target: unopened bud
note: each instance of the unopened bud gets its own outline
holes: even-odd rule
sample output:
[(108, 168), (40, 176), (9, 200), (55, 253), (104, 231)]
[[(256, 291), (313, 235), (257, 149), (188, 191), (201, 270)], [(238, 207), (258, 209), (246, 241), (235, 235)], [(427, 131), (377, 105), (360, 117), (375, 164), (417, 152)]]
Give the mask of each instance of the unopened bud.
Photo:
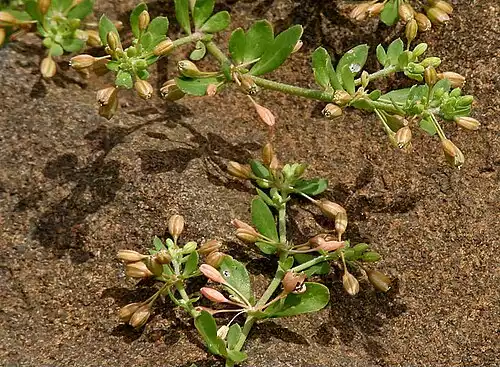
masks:
[(102, 46), (102, 44), (98, 32), (94, 30), (86, 30), (87, 36), (86, 42), (88, 46), (93, 47), (98, 47)]
[(418, 25), (416, 20), (415, 19), (411, 19), (411, 20), (407, 22), (405, 30), (405, 35), (408, 42), (409, 43), (411, 43), (415, 38), (417, 34), (418, 30)]
[(51, 4), (51, 0), (38, 0), (38, 8), (40, 12), (42, 15), (46, 14)]
[(314, 203), (320, 208), (320, 209), (325, 216), (331, 219), (335, 219), (336, 215), (342, 212), (344, 213), (346, 212), (344, 208), (338, 204), (325, 199), (322, 199)]
[(207, 255), (213, 252), (217, 251), (221, 248), (222, 244), (220, 241), (214, 240), (210, 240), (201, 245), (199, 249), (198, 248), (198, 253), (201, 255)]
[(5, 11), (0, 11), (0, 26), (10, 26), (15, 25), (20, 22), (10, 13)]
[(368, 15), (368, 10), (371, 5), (371, 3), (361, 3), (354, 8), (349, 15), (351, 19), (353, 19), (357, 21), (360, 21), (365, 20)]
[(125, 272), (126, 275), (133, 278), (146, 278), (152, 276), (153, 274), (143, 262), (135, 262), (126, 265)]
[(323, 115), (327, 118), (331, 119), (339, 117), (342, 115), (342, 109), (338, 106), (336, 104), (330, 103), (325, 106), (325, 107), (322, 111)]
[(306, 291), (305, 284), (304, 285), (307, 275), (303, 273), (297, 273), (288, 271), (285, 275), (282, 281), (283, 288), (285, 293), (302, 293)]
[(174, 101), (183, 98), (186, 94), (180, 90), (173, 79), (165, 82), (162, 87), (161, 86), (160, 93), (162, 98), (170, 101)]
[(142, 31), (146, 30), (150, 22), (150, 16), (147, 10), (143, 10), (140, 14), (138, 18), (138, 25), (140, 30)]
[(195, 251), (196, 251), (197, 245), (197, 243), (193, 241), (190, 241), (183, 246), (182, 251), (183, 254), (190, 254)]
[(457, 73), (453, 72), (444, 72), (438, 74), (438, 78), (441, 79), (447, 79), (449, 80), (452, 87), (453, 88), (462, 88), (465, 84), (465, 77)]
[(91, 67), (97, 59), (93, 56), (85, 54), (81, 54), (71, 58), (70, 62), (70, 66), (74, 68), (75, 69), (79, 70)]
[(146, 304), (139, 307), (130, 318), (129, 323), (132, 327), (137, 328), (139, 328), (143, 326), (148, 320), (151, 314), (151, 312), (149, 304)]
[(425, 14), (421, 13), (416, 13), (414, 17), (414, 18), (417, 22), (418, 28), (420, 32), (425, 32), (431, 29), (432, 25), (431, 21), (429, 19)]
[(105, 106), (111, 103), (113, 99), (116, 99), (117, 89), (116, 87), (108, 87), (103, 89), (102, 89), (97, 92), (97, 100), (100, 106)]
[(134, 87), (138, 95), (142, 98), (146, 100), (151, 98), (153, 94), (153, 88), (151, 84), (145, 80), (138, 79), (134, 84)]
[(199, 268), (200, 272), (206, 277), (210, 280), (217, 283), (225, 284), (226, 282), (222, 276), (217, 269), (216, 270), (213, 266), (206, 264), (202, 264)]
[(410, 143), (412, 137), (412, 133), (410, 127), (408, 126), (404, 126), (397, 131), (395, 137), (397, 145), (400, 149), (407, 147)]
[(108, 47), (112, 50), (110, 51), (122, 50), (121, 42), (119, 37), (117, 33), (113, 31), (109, 31), (111, 32), (108, 32), (107, 37), (106, 36)]
[(252, 177), (253, 176), (252, 172), (251, 167), (247, 165), (243, 165), (237, 162), (231, 161), (227, 164), (227, 170), (229, 174), (235, 177), (243, 179), (248, 179)]
[(463, 96), (462, 96), (458, 99), (457, 104), (460, 106), (470, 106), (474, 101), (474, 97), (471, 95), (465, 95)]
[(188, 60), (182, 60), (177, 63), (178, 71), (184, 76), (193, 78), (199, 76), (200, 76), (201, 72), (200, 71), (194, 63)]
[(424, 79), (426, 84), (430, 87), (434, 86), (437, 83), (438, 79), (437, 73), (434, 67), (433, 66), (429, 66), (425, 68), (424, 73)]
[(252, 98), (250, 98), (260, 118), (264, 123), (270, 127), (274, 126), (275, 124), (275, 117), (273, 113), (268, 109), (255, 102)]
[(367, 273), (368, 278), (370, 282), (373, 286), (376, 289), (383, 292), (387, 292), (390, 288), (391, 281), (389, 277), (386, 275), (378, 271), (374, 270), (368, 270)]
[(169, 218), (168, 225), (168, 230), (172, 237), (176, 240), (181, 234), (184, 228), (184, 218), (180, 215), (173, 215)]
[(222, 325), (217, 331), (217, 337), (221, 338), (221, 339), (225, 340), (229, 331), (229, 327), (226, 325)]
[(0, 28), (0, 47), (4, 44), (6, 36), (6, 32), (4, 28)]
[(334, 92), (334, 97), (333, 101), (336, 102), (334, 103), (340, 106), (344, 106), (349, 103), (352, 99), (353, 98), (350, 94), (343, 90), (338, 90)]
[(115, 92), (109, 100), (109, 103), (100, 106), (99, 109), (99, 115), (109, 120), (110, 119), (114, 116), (119, 106), (119, 103), (117, 95), (117, 88)]
[(172, 259), (170, 253), (166, 250), (161, 250), (154, 255), (157, 262), (161, 264), (168, 264), (170, 263)]
[(172, 40), (169, 38), (166, 39), (157, 44), (153, 50), (154, 55), (159, 56), (164, 56), (168, 54), (174, 49), (174, 45)]
[(227, 255), (221, 252), (215, 251), (208, 254), (208, 255), (205, 260), (205, 263), (217, 269), (219, 268), (222, 262)]
[(463, 165), (465, 159), (464, 158), (463, 154), (457, 146), (452, 142), (448, 139), (444, 139), (441, 141), (443, 150), (446, 159), (451, 166), (459, 168)]
[(147, 268), (152, 272), (154, 276), (159, 277), (162, 275), (163, 271), (163, 265), (159, 262), (157, 257), (155, 256), (153, 257), (148, 257), (145, 261)]
[(237, 229), (241, 229), (239, 228), (245, 229), (249, 231), (253, 231), (256, 233), (255, 229), (250, 225), (242, 221), (237, 219), (233, 219), (231, 222), (231, 224)]
[(54, 76), (57, 70), (57, 67), (55, 61), (49, 56), (48, 56), (43, 59), (41, 63), (40, 68), (41, 73), (44, 78), (50, 78)]
[(207, 96), (211, 97), (215, 96), (217, 92), (217, 88), (218, 88), (216, 84), (209, 84), (207, 87), (206, 92)]
[(335, 220), (335, 228), (336, 232), (339, 234), (340, 237), (345, 231), (348, 223), (348, 220), (346, 212), (340, 212), (336, 215)]
[(469, 117), (456, 117), (455, 120), (456, 124), (468, 130), (478, 130), (480, 127), (480, 122), (477, 120), (473, 118)]
[(299, 40), (295, 45), (292, 51), (292, 54), (297, 52), (301, 49), (303, 45), (303, 41), (301, 40)]
[(274, 155), (274, 150), (272, 145), (269, 141), (269, 143), (265, 144), (262, 150), (262, 157), (264, 165), (269, 166), (271, 163), (273, 159)]
[(432, 6), (441, 10), (450, 15), (451, 14), (453, 13), (453, 6), (446, 1), (442, 0), (435, 0), (430, 2)]
[(436, 7), (432, 7), (428, 9), (427, 10), (427, 16), (430, 20), (431, 22), (436, 24), (440, 24), (448, 22), (450, 18), (448, 14), (442, 10)]
[(258, 241), (259, 237), (256, 231), (254, 230), (250, 231), (246, 229), (240, 228), (236, 230), (236, 237), (242, 241), (248, 243), (254, 243)]
[(257, 94), (261, 90), (260, 89), (255, 82), (251, 77), (245, 74), (240, 76), (240, 85), (243, 91), (247, 94), (252, 96)]
[(346, 269), (342, 278), (343, 284), (344, 289), (346, 290), (348, 294), (352, 296), (356, 295), (359, 291), (359, 283), (355, 276), (350, 273), (349, 273)]
[(382, 11), (384, 9), (385, 3), (377, 3), (370, 5), (367, 9), (368, 16), (372, 17), (374, 16), (378, 16)]
[(429, 66), (438, 67), (441, 63), (441, 62), (440, 58), (436, 57), (430, 57), (426, 58), (421, 62), (420, 63), (421, 66), (425, 68)]
[(120, 309), (118, 315), (120, 319), (124, 322), (128, 322), (132, 316), (138, 309), (142, 304), (143, 303), (136, 302), (138, 303), (134, 303), (128, 304)]
[(140, 261), (146, 258), (147, 258), (147, 256), (139, 253), (139, 252), (131, 250), (119, 250), (117, 254), (117, 258), (126, 262), (135, 262)]
[(407, 3), (401, 3), (398, 9), (399, 16), (404, 22), (408, 22), (412, 19), (413, 19), (415, 11), (414, 10), (411, 5), (410, 5)]
[(206, 287), (202, 287), (204, 288), (201, 288), (200, 292), (204, 297), (213, 302), (218, 303), (230, 303), (229, 299), (226, 298), (223, 294), (216, 290), (212, 288)]

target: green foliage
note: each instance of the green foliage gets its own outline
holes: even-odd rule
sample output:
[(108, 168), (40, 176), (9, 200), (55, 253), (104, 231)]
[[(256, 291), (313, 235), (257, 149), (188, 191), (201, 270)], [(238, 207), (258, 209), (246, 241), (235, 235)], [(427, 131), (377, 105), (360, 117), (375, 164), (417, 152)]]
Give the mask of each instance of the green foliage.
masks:
[(236, 260), (229, 256), (226, 256), (222, 262), (220, 266), (220, 271), (223, 277), (227, 282), (230, 285), (240, 293), (234, 293), (232, 289), (228, 290), (238, 297), (240, 294), (248, 300), (251, 300), (253, 297), (250, 279), (248, 272), (245, 266), (240, 262)]
[(277, 302), (267, 308), (264, 313), (266, 317), (272, 318), (277, 317), (287, 317), (307, 313), (319, 311), (327, 305), (330, 299), (330, 295), (327, 287), (318, 283), (305, 282), (306, 290), (304, 293), (296, 294), (292, 293), (287, 296), (283, 301)]

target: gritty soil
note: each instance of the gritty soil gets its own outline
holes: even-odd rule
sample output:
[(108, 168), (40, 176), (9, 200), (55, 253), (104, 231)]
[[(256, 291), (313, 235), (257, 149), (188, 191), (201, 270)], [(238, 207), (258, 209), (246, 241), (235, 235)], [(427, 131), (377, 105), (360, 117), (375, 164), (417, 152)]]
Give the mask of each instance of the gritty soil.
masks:
[[(272, 273), (274, 261), (235, 241), (229, 221), (236, 217), (248, 221), (252, 188), (228, 177), (223, 168), (228, 160), (245, 161), (257, 155), (267, 136), (246, 97), (231, 89), (211, 98), (186, 98), (176, 103), (165, 103), (156, 97), (148, 104), (124, 93), (118, 115), (109, 122), (97, 115), (94, 93), (106, 83), (101, 80), (83, 80), (61, 60), (59, 74), (51, 81), (40, 80), (38, 66), (42, 53), (39, 43), (29, 40), (0, 49), (0, 362), (6, 366), (191, 366), (214, 366), (219, 362), (207, 354), (189, 319), (167, 302), (159, 304), (146, 328), (137, 332), (119, 322), (116, 313), (122, 305), (147, 298), (153, 291), (149, 284), (139, 285), (124, 276), (123, 266), (114, 259), (118, 249), (147, 250), (153, 236), (164, 236), (168, 216), (182, 212), (187, 222), (185, 238), (200, 242), (214, 237), (224, 241), (226, 251), (247, 263), (260, 292)], [(395, 288), (386, 295), (377, 293), (365, 282), (358, 297), (347, 297), (335, 272), (323, 279), (331, 292), (331, 304), (316, 314), (265, 322), (256, 327), (247, 344), (248, 366), (500, 366), (500, 270), (497, 262), (500, 248), (500, 51), (500, 3), (496, 0), (454, 0), (455, 12), (449, 24), (419, 36), (443, 62), (441, 70), (452, 70), (468, 76), (465, 92), (476, 95), (474, 114), (483, 124), (479, 132), (467, 132), (450, 124), (445, 127), (452, 140), (465, 152), (467, 162), (461, 171), (450, 169), (442, 158), (438, 141), (422, 133), (415, 133), (413, 154), (406, 155), (390, 147), (374, 116), (350, 110), (339, 120), (325, 121), (319, 113), (324, 104), (267, 92), (256, 98), (277, 115), (276, 147), (282, 160), (308, 162), (311, 176), (327, 176), (331, 185), (325, 196), (347, 207), (350, 220), (347, 237), (354, 242), (367, 241), (385, 257), (377, 267), (395, 279)], [(388, 29), (374, 20), (361, 27), (345, 18), (343, 5), (334, 1), (234, 0), (218, 4), (233, 13), (233, 27), (249, 25), (254, 19), (267, 18), (280, 30), (293, 23), (305, 24), (305, 47), (271, 77), (298, 85), (313, 86), (309, 65), (309, 53), (321, 43), (336, 55), (363, 41), (373, 47), (380, 42), (387, 44), (400, 30)], [(294, 240), (303, 240), (327, 225), (315, 208), (304, 202), (294, 202), (289, 226)], [(125, 20), (134, 1), (98, 3), (98, 11)], [(174, 62), (189, 54), (186, 48), (158, 67), (157, 84), (175, 75)], [(172, 13), (170, 1), (151, 4), (153, 13)], [(399, 86), (401, 81), (392, 78), (380, 87)], [(377, 65), (372, 57), (367, 66), (373, 70)]]

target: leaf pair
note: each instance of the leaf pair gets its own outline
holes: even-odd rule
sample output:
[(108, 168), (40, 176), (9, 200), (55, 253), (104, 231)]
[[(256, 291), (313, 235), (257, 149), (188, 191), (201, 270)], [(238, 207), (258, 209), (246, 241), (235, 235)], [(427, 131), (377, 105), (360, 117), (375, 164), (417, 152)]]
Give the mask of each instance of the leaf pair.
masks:
[[(191, 10), (191, 14), (195, 28), (198, 31), (206, 33), (216, 33), (221, 31), (228, 27), (230, 23), (230, 14), (226, 11), (222, 11), (212, 15), (214, 8), (215, 0), (196, 0), (192, 9)], [(176, 18), (183, 30), (189, 35), (192, 33), (189, 13), (190, 11), (190, 4), (189, 0), (174, 0), (175, 8)]]

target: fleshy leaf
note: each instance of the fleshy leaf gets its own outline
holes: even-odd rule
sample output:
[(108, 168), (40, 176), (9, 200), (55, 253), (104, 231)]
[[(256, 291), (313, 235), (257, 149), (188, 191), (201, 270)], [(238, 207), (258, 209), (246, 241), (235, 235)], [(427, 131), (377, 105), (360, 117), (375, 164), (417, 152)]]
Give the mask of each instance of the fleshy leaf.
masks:
[(107, 34), (110, 32), (115, 32), (118, 36), (118, 32), (115, 26), (111, 21), (106, 15), (102, 15), (99, 22), (99, 35), (103, 46), (107, 46)]
[(157, 17), (152, 20), (147, 29), (153, 36), (154, 39), (165, 36), (167, 34), (169, 26), (169, 21), (167, 17)]
[(329, 67), (331, 67), (331, 59), (328, 53), (325, 48), (319, 47), (313, 52), (312, 57), (312, 66), (315, 79), (318, 84), (325, 89), (331, 88)]
[(299, 294), (290, 293), (283, 302), (277, 302), (268, 307), (263, 313), (268, 317), (284, 317), (291, 316), (318, 311), (325, 307), (328, 303), (330, 298), (329, 292), (327, 287), (319, 283), (305, 282), (306, 289), (305, 293)]
[(341, 72), (342, 83), (344, 88), (349, 94), (354, 95), (355, 91), (355, 87), (354, 76), (350, 69), (350, 66), (346, 65), (342, 67)]
[(248, 358), (246, 357), (248, 357), (246, 353), (242, 351), (230, 350), (228, 350), (227, 353), (228, 358), (234, 362), (238, 363), (238, 364), (242, 362)]
[(203, 41), (197, 41), (195, 50), (192, 51), (189, 57), (190, 57), (191, 60), (196, 61), (200, 60), (205, 56), (206, 52), (206, 47)]
[(198, 267), (199, 257), (198, 253), (197, 251), (193, 251), (189, 256), (184, 266), (183, 276), (187, 277), (194, 273)]
[(245, 47), (246, 39), (245, 34), (242, 28), (238, 28), (232, 32), (229, 42), (229, 51), (232, 59), (236, 64), (240, 64), (243, 62), (245, 51)]
[(289, 57), (298, 41), (299, 41), (303, 31), (302, 25), (294, 25), (278, 35), (273, 42), (262, 55), (260, 60), (250, 69), (250, 74), (255, 75), (260, 75), (268, 73), (276, 69), (285, 62), (285, 60)]
[(85, 17), (92, 13), (93, 5), (94, 4), (93, 0), (83, 0), (70, 10), (68, 14), (68, 18), (71, 19), (75, 19), (75, 18), (83, 20)]
[(118, 87), (122, 87), (127, 89), (131, 89), (133, 86), (133, 82), (131, 74), (127, 72), (123, 71), (120, 70), (117, 74), (115, 81), (115, 85)]
[(294, 188), (299, 191), (305, 194), (312, 196), (318, 195), (325, 191), (328, 185), (328, 180), (320, 178), (308, 180), (300, 180), (295, 183)]
[(50, 55), (55, 57), (57, 56), (61, 56), (64, 52), (62, 46), (57, 43), (53, 43), (50, 48), (49, 53)]
[(175, 78), (176, 84), (181, 91), (187, 94), (198, 96), (202, 96), (206, 95), (208, 85), (213, 84), (217, 85), (224, 79), (220, 77), (200, 78), (195, 79), (183, 77)]
[[(133, 34), (137, 39), (140, 35), (139, 24), (139, 15), (145, 10), (147, 10), (147, 5), (144, 3), (139, 3), (133, 10), (130, 15), (130, 20), (129, 18), (131, 29)], [(101, 39), (102, 41), (102, 36)]]
[(195, 326), (200, 334), (203, 338), (210, 352), (214, 354), (221, 355), (225, 355), (226, 353), (225, 348), (221, 350), (224, 344), (221, 345), (221, 339), (217, 335), (217, 326), (215, 320), (212, 315), (206, 311), (201, 311), (201, 315), (196, 318), (194, 322)]
[(214, 33), (219, 32), (223, 30), (229, 26), (231, 19), (230, 14), (226, 11), (222, 11), (215, 14), (209, 18), (201, 28), (200, 31), (210, 33)]
[(250, 165), (252, 169), (252, 171), (257, 177), (266, 179), (267, 177), (268, 179), (270, 174), (268, 169), (260, 162), (256, 160), (250, 160)]
[(273, 44), (274, 40), (274, 34), (272, 26), (267, 20), (261, 20), (256, 22), (251, 26), (246, 35), (244, 56), (243, 57), (243, 62), (249, 62), (255, 60), (263, 55), (266, 50)]
[(238, 324), (233, 324), (229, 329), (227, 336), (227, 346), (229, 350), (234, 349), (234, 348), (239, 340), (240, 336), (242, 335), (241, 328)]
[(220, 272), (223, 277), (231, 286), (235, 288), (248, 300), (252, 299), (252, 294), (250, 278), (247, 270), (245, 266), (240, 262), (236, 260), (229, 256), (225, 256), (220, 266)]
[(437, 130), (431, 118), (427, 117), (422, 119), (419, 124), (419, 127), (431, 136), (435, 135), (437, 132)]
[(385, 66), (390, 65), (396, 65), (398, 64), (398, 60), (400, 56), (404, 51), (404, 45), (403, 41), (399, 38), (395, 40), (388, 46), (387, 51), (387, 60)]
[[(305, 270), (304, 272), (308, 277), (314, 275), (321, 275), (328, 274), (330, 270), (331, 266), (330, 266), (329, 262), (325, 261), (320, 263), (319, 263), (312, 266)], [(308, 254), (295, 254), (294, 257), (296, 261), (300, 264), (302, 264), (315, 258), (313, 257), (315, 256)]]
[(265, 236), (277, 242), (278, 240), (278, 235), (273, 215), (267, 204), (259, 197), (252, 200), (251, 208), (252, 222), (260, 233)]
[(362, 44), (355, 47), (346, 52), (339, 61), (336, 68), (339, 78), (342, 79), (342, 70), (346, 65), (349, 70), (354, 76), (360, 72), (363, 68), (366, 62), (369, 48), (366, 44)]
[(267, 255), (272, 255), (276, 253), (277, 251), (277, 247), (271, 244), (266, 243), (262, 242), (256, 242), (255, 245), (259, 248), (261, 252)]
[(381, 44), (379, 44), (376, 49), (376, 53), (377, 59), (381, 65), (385, 65), (387, 61), (387, 56), (386, 52), (384, 48)]
[(175, 6), (175, 10), (176, 18), (179, 24), (186, 33), (190, 35), (191, 33), (191, 29), (189, 15), (189, 0), (174, 0)]
[(193, 19), (196, 30), (197, 29), (201, 28), (213, 12), (214, 8), (215, 0), (196, 0), (196, 2), (193, 11)]
[(398, 19), (399, 18), (398, 9), (399, 3), (398, 5), (398, 0), (389, 0), (385, 5), (383, 10), (380, 15), (380, 20), (381, 18), (382, 22), (388, 26), (392, 26)]
[(396, 102), (397, 103), (405, 103), (408, 98), (410, 92), (410, 88), (406, 88), (402, 89), (394, 90), (392, 91), (387, 93), (380, 96), (379, 100), (391, 101), (391, 100)]

